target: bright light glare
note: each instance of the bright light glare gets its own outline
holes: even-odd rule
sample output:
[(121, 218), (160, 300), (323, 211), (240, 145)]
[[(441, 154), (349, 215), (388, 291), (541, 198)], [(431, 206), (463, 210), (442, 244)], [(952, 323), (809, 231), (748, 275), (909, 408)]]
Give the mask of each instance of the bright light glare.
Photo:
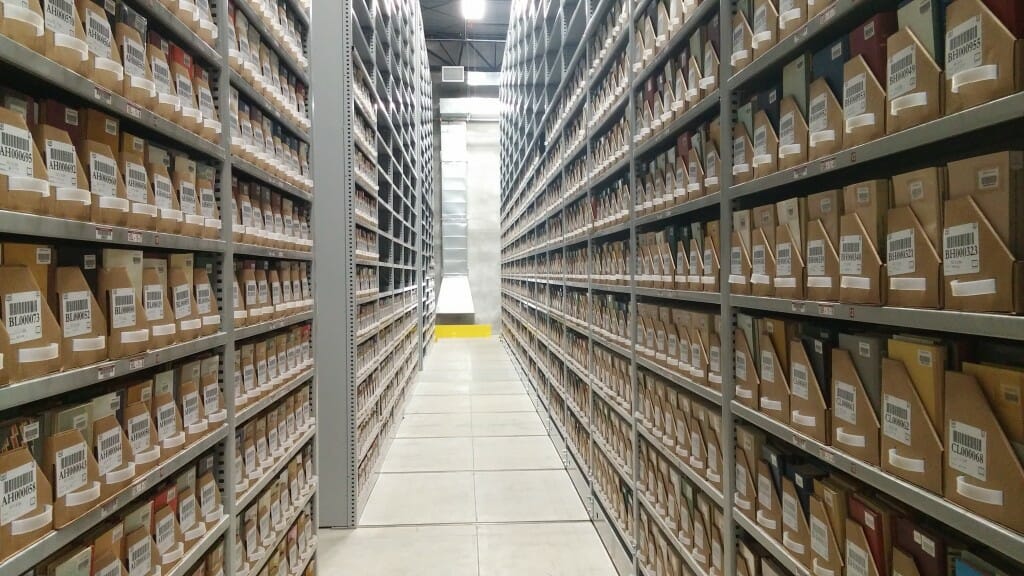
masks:
[(462, 0), (461, 5), (462, 14), (465, 20), (479, 20), (483, 19), (485, 12), (485, 0)]

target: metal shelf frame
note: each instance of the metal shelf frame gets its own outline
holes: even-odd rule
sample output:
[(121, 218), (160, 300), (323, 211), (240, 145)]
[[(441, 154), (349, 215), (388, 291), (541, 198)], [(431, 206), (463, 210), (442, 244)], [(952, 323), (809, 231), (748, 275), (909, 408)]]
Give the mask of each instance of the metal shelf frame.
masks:
[[(721, 441), (723, 470), (733, 469), (736, 423), (745, 422), (880, 491), (1009, 558), (1024, 564), (1024, 537), (806, 437), (734, 402), (733, 338), (721, 339), (721, 392), (699, 384), (642, 354), (637, 347), (614, 342), (595, 326), (593, 316), (584, 324), (558, 310), (546, 296), (582, 291), (591, 303), (612, 293), (629, 299), (630, 329), (636, 342), (639, 302), (679, 303), (687, 308), (713, 311), (724, 319), (718, 332), (731, 335), (737, 312), (766, 313), (839, 322), (854, 327), (965, 335), (1024, 343), (1024, 317), (767, 298), (731, 294), (728, 268), (720, 270), (720, 293), (643, 287), (635, 269), (638, 235), (679, 220), (719, 220), (719, 262), (730, 262), (733, 211), (901, 172), (901, 168), (968, 157), (976, 140), (993, 136), (1001, 142), (1024, 126), (1024, 93), (1019, 93), (752, 181), (736, 185), (728, 168), (720, 174), (721, 191), (642, 215), (631, 205), (627, 222), (578, 234), (566, 217), (566, 209), (576, 201), (589, 202), (610, 178), (623, 173), (636, 191), (643, 164), (673, 145), (675, 136), (716, 116), (722, 119), (723, 134), (738, 122), (734, 109), (757, 88), (781, 76), (783, 67), (799, 54), (816, 50), (892, 3), (884, 0), (834, 0), (821, 12), (738, 72), (732, 69), (732, 16), (736, 11), (737, 0), (702, 0), (646, 67), (628, 72), (630, 88), (624, 102), (615, 99), (597, 118), (593, 116), (594, 90), (604, 80), (606, 67), (620, 53), (633, 54), (636, 26), (651, 0), (626, 0), (629, 19), (617, 36), (598, 46), (593, 42), (615, 2), (610, 0), (581, 1), (574, 12), (565, 0), (551, 0), (561, 7), (522, 13), (512, 19), (502, 77), (501, 182), (502, 309), (506, 316), (505, 339), (543, 413), (556, 406), (555, 395), (563, 396), (566, 414), (546, 414), (556, 446), (566, 445), (563, 425), (570, 417), (583, 425), (588, 437), (585, 454), (607, 449), (593, 434), (592, 422), (581, 420), (578, 407), (562, 395), (559, 383), (573, 373), (589, 385), (591, 406), (600, 398), (633, 424), (634, 453), (641, 438), (656, 447), (723, 511), (723, 574), (736, 574), (734, 551), (739, 534), (747, 533), (795, 575), (809, 573), (733, 507), (734, 476), (724, 473), (720, 490), (680, 461), (596, 384), (595, 346), (609, 349), (629, 360), (634, 385), (638, 371), (653, 372), (712, 407), (722, 419)], [(722, 19), (717, 89), (641, 142), (627, 141), (628, 153), (552, 203), (540, 197), (549, 187), (567, 181), (573, 161), (582, 158), (589, 170), (598, 138), (620, 114), (637, 130), (636, 103), (647, 80), (688, 43), (688, 37), (717, 13)], [(631, 268), (624, 284), (609, 284), (596, 278), (592, 262), (585, 273), (569, 275), (554, 260), (584, 246), (591, 255), (596, 245), (626, 237)], [(601, 519), (601, 504), (594, 491), (592, 472), (579, 465), (574, 481), (599, 527), (599, 534), (612, 555), (621, 575), (646, 573), (608, 520)], [(544, 156), (569, 139), (574, 118), (580, 114), (587, 131), (578, 144), (562, 148), (553, 168)], [(586, 340), (588, 355), (582, 364), (560, 346), (563, 332)], [(539, 59), (562, 67), (548, 84), (532, 66)], [(642, 493), (633, 494), (634, 526), (642, 507), (661, 523)], [(533, 28), (551, 29), (548, 15), (555, 15), (560, 34), (534, 36)], [(721, 146), (720, 167), (732, 167), (732, 146)], [(683, 560), (699, 572), (688, 551), (673, 542)], [(576, 70), (584, 69), (583, 90), (576, 96)], [(547, 350), (563, 361), (549, 367)], [(563, 233), (548, 234), (560, 217)]]

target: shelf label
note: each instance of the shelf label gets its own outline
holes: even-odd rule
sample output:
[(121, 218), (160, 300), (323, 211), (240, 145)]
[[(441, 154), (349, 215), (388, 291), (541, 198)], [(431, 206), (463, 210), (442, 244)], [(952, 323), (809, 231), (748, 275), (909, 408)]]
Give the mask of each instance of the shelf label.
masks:
[(129, 230), (127, 233), (127, 242), (136, 243), (142, 243), (144, 238), (143, 232), (135, 230)]
[(108, 105), (112, 105), (112, 93), (103, 88), (99, 86), (94, 86), (94, 93), (95, 99), (99, 101)]
[(97, 240), (106, 241), (113, 241), (113, 229), (109, 227), (95, 226), (95, 236)]
[(140, 108), (130, 103), (126, 105), (126, 112), (128, 116), (137, 120), (141, 120), (142, 116), (142, 112)]
[(102, 366), (97, 369), (97, 379), (103, 381), (115, 377), (116, 373), (116, 364), (110, 364), (112, 365)]
[(145, 367), (145, 356), (139, 356), (129, 360), (129, 370), (137, 370), (141, 369)]

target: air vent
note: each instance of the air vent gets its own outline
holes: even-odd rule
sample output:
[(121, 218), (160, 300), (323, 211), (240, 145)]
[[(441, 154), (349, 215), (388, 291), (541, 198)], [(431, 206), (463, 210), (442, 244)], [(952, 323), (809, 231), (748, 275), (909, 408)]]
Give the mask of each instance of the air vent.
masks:
[(465, 68), (461, 66), (442, 66), (442, 82), (446, 82), (461, 83), (465, 81)]

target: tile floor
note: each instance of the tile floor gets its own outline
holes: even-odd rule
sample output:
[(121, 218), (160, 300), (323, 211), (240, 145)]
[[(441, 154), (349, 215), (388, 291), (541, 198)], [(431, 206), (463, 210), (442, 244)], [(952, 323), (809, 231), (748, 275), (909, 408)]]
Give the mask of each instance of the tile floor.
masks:
[(504, 348), (497, 339), (478, 340), (443, 340), (434, 344), (360, 522), (361, 527), (354, 530), (320, 530), (320, 567), (323, 574), (373, 574), (377, 576), (517, 576), (539, 574), (554, 576), (616, 576), (616, 572), (557, 453)]

